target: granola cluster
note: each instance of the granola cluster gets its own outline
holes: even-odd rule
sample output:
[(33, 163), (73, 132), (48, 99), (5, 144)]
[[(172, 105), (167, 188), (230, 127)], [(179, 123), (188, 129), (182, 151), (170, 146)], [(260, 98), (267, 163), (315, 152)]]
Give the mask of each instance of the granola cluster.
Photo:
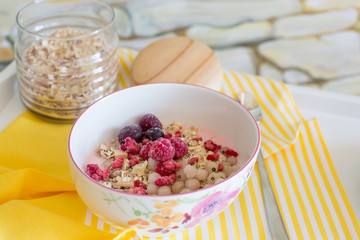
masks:
[(116, 90), (117, 82), (117, 77), (120, 66), (117, 46), (112, 46), (104, 36), (100, 34), (90, 36), (88, 32), (78, 30), (71, 28), (64, 28), (45, 36), (40, 40), (32, 43), (23, 51), (19, 51), (19, 55), (17, 58), (18, 72), (18, 76), (22, 98), (25, 104), (31, 109), (44, 115), (59, 118), (74, 118), (85, 108), (98, 99)]
[(100, 182), (106, 186), (122, 191), (139, 194), (164, 195), (179, 193), (185, 193), (213, 185), (225, 179), (241, 168), (237, 159), (238, 153), (229, 147), (216, 144), (213, 140), (209, 139), (204, 141), (199, 134), (199, 129), (192, 127), (185, 127), (178, 123), (174, 123), (167, 126), (162, 126), (163, 136), (156, 139), (143, 138), (137, 142), (129, 136), (124, 138), (121, 129), (118, 135), (122, 137), (107, 144), (100, 144), (96, 150), (96, 155), (104, 161), (101, 166), (90, 163), (86, 165), (85, 172), (93, 179)]

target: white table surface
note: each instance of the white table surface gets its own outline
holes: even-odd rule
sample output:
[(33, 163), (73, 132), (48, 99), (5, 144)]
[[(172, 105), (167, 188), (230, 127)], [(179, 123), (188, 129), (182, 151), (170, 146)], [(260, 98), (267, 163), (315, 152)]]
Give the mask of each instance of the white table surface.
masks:
[[(317, 117), (322, 133), (333, 160), (334, 165), (357, 218), (360, 222), (360, 97), (340, 94), (309, 88), (294, 86), (287, 86), (293, 96), (296, 103), (304, 117), (307, 119)], [(24, 111), (24, 107), (20, 101), (15, 84), (15, 64), (13, 63), (0, 73), (0, 132), (4, 128), (20, 114)]]

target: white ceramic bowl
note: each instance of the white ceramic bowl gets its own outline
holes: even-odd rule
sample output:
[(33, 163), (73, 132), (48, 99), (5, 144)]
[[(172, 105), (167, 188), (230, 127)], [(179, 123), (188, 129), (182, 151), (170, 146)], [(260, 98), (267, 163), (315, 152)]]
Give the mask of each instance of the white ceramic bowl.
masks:
[[(247, 182), (253, 170), (260, 144), (260, 132), (256, 121), (242, 105), (233, 99), (219, 92), (206, 88), (187, 84), (167, 83), (158, 83), (132, 87), (116, 92), (105, 97), (95, 103), (82, 113), (73, 126), (69, 137), (68, 146), (70, 157), (70, 167), (73, 180), (78, 193), (81, 198), (90, 210), (101, 218), (116, 225), (132, 227), (141, 234), (149, 236), (178, 232), (212, 218), (226, 208), (239, 194)], [(118, 131), (127, 124), (137, 122), (141, 116), (147, 113), (151, 113), (157, 116), (163, 124), (169, 124), (176, 121), (188, 125), (211, 130), (231, 142), (231, 147), (237, 151), (244, 166), (233, 175), (221, 182), (210, 187), (193, 192), (166, 196), (142, 195), (136, 195), (117, 191), (106, 187), (88, 177), (84, 170), (87, 159), (98, 144), (116, 138)]]

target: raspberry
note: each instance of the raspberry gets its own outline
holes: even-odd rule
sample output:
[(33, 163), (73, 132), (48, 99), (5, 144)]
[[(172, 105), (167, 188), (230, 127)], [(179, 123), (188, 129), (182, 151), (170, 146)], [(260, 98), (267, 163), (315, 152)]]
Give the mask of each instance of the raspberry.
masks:
[(221, 145), (219, 145), (215, 144), (212, 140), (207, 140), (206, 142), (205, 140), (204, 147), (205, 149), (209, 151), (211, 151), (215, 153), (221, 148)]
[(140, 187), (141, 181), (139, 180), (135, 180), (134, 183), (135, 188), (136, 187)]
[(120, 149), (125, 152), (127, 150), (125, 145), (120, 145)]
[(104, 170), (101, 170), (98, 165), (99, 164), (87, 164), (85, 172), (93, 179), (96, 181), (105, 180), (109, 177), (110, 173), (110, 172), (109, 168), (105, 168)]
[(162, 176), (168, 176), (176, 172), (175, 171), (175, 170), (170, 171), (165, 169), (165, 168), (161, 162), (157, 164), (156, 167), (155, 171), (161, 175)]
[(149, 141), (150, 143), (150, 140), (145, 138), (140, 142), (144, 145), (146, 145)]
[(95, 173), (96, 174), (100, 176), (102, 176), (102, 170), (99, 168), (98, 168)]
[(162, 164), (165, 170), (169, 172), (171, 172), (175, 170), (175, 166), (173, 162), (172, 161), (174, 160), (169, 160), (162, 163)]
[(225, 153), (227, 156), (232, 156), (237, 157), (238, 155), (238, 153), (234, 150), (230, 148), (228, 148)]
[(175, 161), (171, 159), (172, 160), (170, 160), (163, 162), (162, 163), (162, 164), (167, 171), (171, 171), (177, 169), (177, 168), (181, 168), (181, 164), (176, 162)]
[(144, 195), (146, 194), (146, 190), (142, 187), (134, 187), (136, 188), (131, 188), (126, 191), (127, 193), (131, 193), (140, 195)]
[(158, 163), (156, 166), (155, 172), (161, 175), (162, 176), (166, 176), (170, 174), (163, 168), (163, 167), (161, 163)]
[(176, 178), (176, 174), (171, 174), (169, 177), (174, 181), (172, 182), (176, 181), (177, 177)]
[(198, 141), (202, 141), (203, 140), (202, 137), (196, 137), (198, 138), (194, 138), (191, 140)]
[(93, 179), (96, 181), (100, 181), (101, 180), (101, 176), (100, 176), (96, 174), (92, 174), (91, 177)]
[(175, 153), (175, 149), (171, 144), (170, 140), (163, 138), (159, 138), (159, 139), (154, 142), (154, 143), (150, 148), (148, 155), (153, 159), (161, 162), (169, 160), (173, 158)]
[(181, 168), (182, 166), (181, 164), (171, 159), (167, 161), (158, 163), (155, 171), (161, 175), (162, 176), (170, 176), (170, 175), (175, 173), (175, 170)]
[(181, 131), (179, 130), (175, 132), (175, 137), (181, 138)]
[(87, 164), (85, 172), (89, 175), (91, 176), (92, 175), (96, 173), (96, 172), (99, 168), (98, 164)]
[(158, 186), (163, 186), (170, 185), (172, 184), (174, 180), (171, 177), (167, 176), (162, 176), (155, 180), (155, 184)]
[(121, 156), (117, 158), (116, 157), (115, 162), (114, 160), (111, 164), (111, 168), (113, 169), (117, 168), (121, 168), (124, 161), (123, 157)]
[(172, 138), (172, 134), (170, 133), (166, 133), (168, 134), (165, 134), (164, 138), (168, 139)]
[(147, 188), (145, 184), (142, 184), (140, 180), (135, 180), (134, 183), (134, 187), (137, 188), (139, 187), (145, 189)]
[(141, 148), (140, 145), (138, 145), (136, 141), (130, 137), (128, 137), (125, 139), (125, 143), (122, 145), (121, 148), (123, 151), (123, 147), (122, 146), (124, 146), (126, 150), (127, 151), (133, 154), (135, 154), (139, 152)]
[(213, 153), (215, 154), (210, 154), (207, 156), (207, 160), (216, 161), (218, 159), (220, 155), (217, 153)]
[(178, 169), (182, 168), (182, 164), (177, 162), (173, 163), (175, 164), (175, 168)]
[(176, 158), (180, 158), (184, 156), (188, 153), (188, 147), (186, 143), (179, 138), (172, 138), (170, 139), (172, 146), (175, 148), (175, 152), (174, 157)]
[(148, 141), (150, 142), (148, 142), (144, 145), (142, 147), (139, 153), (141, 158), (145, 160), (148, 160), (149, 158), (149, 153), (150, 149), (154, 142)]
[(104, 169), (102, 175), (103, 180), (107, 180), (109, 177), (110, 173), (110, 169), (108, 167)]
[(198, 160), (198, 157), (194, 157), (190, 159), (189, 162), (190, 165), (193, 165), (198, 162), (199, 158)]
[(141, 127), (143, 131), (146, 131), (151, 128), (156, 127), (161, 129), (162, 127), (162, 125), (159, 119), (154, 115), (149, 113), (150, 114), (144, 114), (146, 115), (142, 116), (139, 122), (139, 126)]
[(140, 158), (138, 156), (134, 155), (132, 155), (129, 162), (129, 165), (133, 167), (134, 166), (140, 163)]
[(223, 164), (219, 163), (221, 164), (218, 164), (218, 171), (223, 171), (224, 168)]

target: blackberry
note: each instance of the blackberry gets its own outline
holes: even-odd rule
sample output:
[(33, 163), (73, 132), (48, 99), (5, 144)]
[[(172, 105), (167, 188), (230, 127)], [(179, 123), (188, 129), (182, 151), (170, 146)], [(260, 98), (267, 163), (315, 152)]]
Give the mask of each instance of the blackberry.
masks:
[(124, 143), (126, 138), (129, 137), (133, 139), (137, 142), (140, 142), (142, 139), (142, 129), (139, 125), (135, 124), (129, 124), (121, 129), (118, 134), (118, 140), (120, 144), (122, 144)]
[(154, 115), (149, 113), (150, 114), (144, 114), (146, 115), (142, 116), (139, 122), (139, 126), (141, 127), (144, 132), (151, 128), (162, 128), (162, 125), (159, 119)]
[(160, 138), (160, 137), (164, 137), (164, 133), (163, 133), (162, 129), (155, 127), (148, 129), (144, 134), (144, 138), (146, 138), (152, 141), (154, 141)]

